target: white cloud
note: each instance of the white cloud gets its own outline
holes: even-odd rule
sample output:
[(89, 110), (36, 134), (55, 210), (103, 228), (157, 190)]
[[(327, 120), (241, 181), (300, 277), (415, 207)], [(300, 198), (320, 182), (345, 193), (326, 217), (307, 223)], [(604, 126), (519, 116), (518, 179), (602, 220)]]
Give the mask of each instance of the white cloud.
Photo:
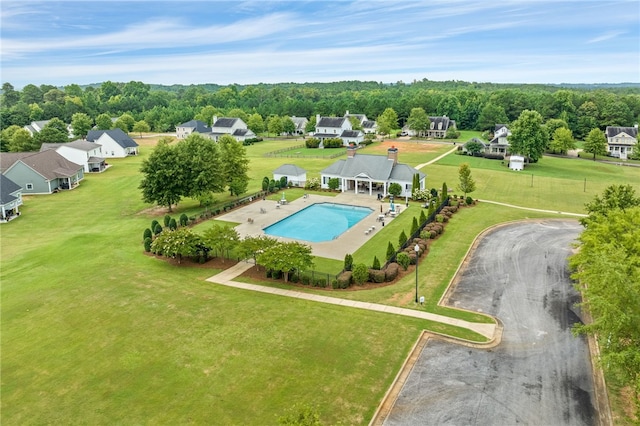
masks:
[(588, 40), (587, 42), (588, 44), (597, 43), (609, 40), (617, 37), (625, 33), (623, 32), (625, 31), (610, 31), (594, 38)]

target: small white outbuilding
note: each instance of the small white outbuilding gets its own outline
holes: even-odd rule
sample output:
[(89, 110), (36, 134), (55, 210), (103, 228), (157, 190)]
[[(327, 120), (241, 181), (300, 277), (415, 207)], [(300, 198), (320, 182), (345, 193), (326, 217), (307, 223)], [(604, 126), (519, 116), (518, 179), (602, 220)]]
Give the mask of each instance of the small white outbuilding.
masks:
[(520, 171), (524, 169), (524, 157), (517, 155), (511, 155), (509, 158), (509, 167), (511, 170)]

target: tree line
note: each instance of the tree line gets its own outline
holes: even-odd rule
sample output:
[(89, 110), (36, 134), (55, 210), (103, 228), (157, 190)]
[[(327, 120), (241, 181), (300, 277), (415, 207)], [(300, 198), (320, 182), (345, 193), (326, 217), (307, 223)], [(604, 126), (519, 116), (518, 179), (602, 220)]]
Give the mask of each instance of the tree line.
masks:
[(430, 116), (446, 115), (456, 121), (458, 129), (489, 130), (497, 123), (507, 124), (516, 120), (524, 110), (536, 110), (544, 120), (562, 119), (577, 138), (582, 139), (594, 128), (603, 129), (607, 126), (632, 126), (640, 115), (640, 88), (636, 85), (625, 87), (526, 85), (480, 84), (455, 81), (437, 82), (422, 80), (407, 84), (400, 82), (393, 84), (370, 82), (351, 82), (287, 84), (226, 85), (153, 86), (137, 81), (122, 83), (107, 81), (96, 86), (81, 87), (74, 83), (61, 88), (49, 85), (27, 85), (18, 91), (8, 82), (3, 83), (0, 111), (0, 126), (3, 131), (12, 125), (21, 127), (35, 121), (57, 118), (69, 125), (77, 113), (88, 117), (91, 125), (106, 126), (106, 118), (125, 116), (127, 123), (119, 123), (131, 131), (136, 123), (140, 123), (138, 131), (144, 131), (145, 124), (151, 131), (160, 132), (174, 131), (176, 125), (197, 118), (209, 124), (213, 115), (240, 117), (246, 122), (259, 116), (266, 130), (270, 118), (292, 116), (314, 118), (316, 114), (327, 116), (342, 116), (347, 112), (364, 114), (371, 119), (378, 119), (389, 107), (396, 113), (399, 127), (407, 124), (413, 108), (421, 108)]

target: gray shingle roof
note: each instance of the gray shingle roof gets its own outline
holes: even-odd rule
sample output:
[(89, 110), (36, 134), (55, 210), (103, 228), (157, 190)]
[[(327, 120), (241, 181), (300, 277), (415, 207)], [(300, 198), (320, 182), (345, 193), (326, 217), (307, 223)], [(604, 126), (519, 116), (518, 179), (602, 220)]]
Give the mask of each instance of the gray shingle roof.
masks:
[[(15, 153), (18, 154), (27, 154), (20, 157), (16, 156), (14, 161), (5, 169), (2, 163), (3, 172), (18, 161), (21, 161), (29, 167), (37, 172), (49, 180), (60, 178), (66, 178), (75, 175), (79, 170), (83, 169), (83, 166), (72, 162), (68, 160), (53, 150), (46, 150), (46, 151), (31, 153)], [(5, 155), (3, 153), (3, 164)]]
[(358, 176), (367, 176), (373, 180), (382, 182), (390, 180), (412, 181), (414, 173), (418, 173), (422, 178), (427, 175), (414, 168), (402, 163), (395, 163), (386, 156), (365, 154), (357, 154), (352, 157), (337, 161), (320, 172), (324, 174), (336, 175), (347, 178), (354, 178)]
[(360, 135), (360, 131), (358, 130), (344, 130), (340, 136), (340, 137), (345, 138), (355, 138), (359, 136)]
[(284, 164), (279, 167), (272, 173), (277, 174), (278, 174), (290, 176), (298, 176), (302, 175), (306, 173), (306, 170), (292, 164)]
[(607, 126), (606, 129), (606, 133), (607, 137), (614, 137), (624, 132), (628, 135), (637, 139), (638, 132), (638, 128), (634, 127)]
[(365, 129), (370, 129), (375, 127), (376, 125), (376, 121), (372, 120), (366, 120), (362, 122), (362, 127)]
[(136, 147), (139, 145), (121, 129), (115, 128), (116, 129), (104, 130), (91, 130), (87, 135), (86, 139), (91, 142), (94, 142), (101, 137), (104, 133), (108, 134), (111, 138), (123, 148), (132, 147)]
[(96, 148), (102, 146), (93, 142), (89, 142), (84, 140), (76, 140), (71, 142), (65, 143), (43, 143), (41, 146), (40, 151), (51, 149), (55, 150), (60, 147), (63, 146), (71, 147), (83, 151), (88, 152)]
[(248, 129), (237, 129), (233, 132), (233, 136), (242, 136), (253, 135), (253, 132)]
[[(438, 116), (436, 117), (429, 117), (430, 122), (433, 123), (433, 130), (443, 130), (443, 131), (448, 129), (452, 121), (449, 117), (443, 116)], [(442, 123), (442, 128), (439, 127), (439, 123)]]
[(233, 126), (238, 119), (236, 118), (235, 118), (222, 117), (217, 119), (215, 123), (214, 122), (213, 127), (233, 127)]
[(211, 132), (211, 128), (206, 125), (207, 124), (199, 120), (191, 120), (189, 121), (181, 124), (176, 127), (180, 127), (193, 128), (194, 133), (195, 132), (202, 133), (207, 133)]
[(22, 189), (21, 187), (10, 179), (3, 175), (0, 175), (0, 204), (4, 205), (10, 202), (18, 198), (13, 194)]
[(330, 127), (341, 128), (344, 121), (348, 119), (344, 117), (321, 117), (319, 122), (316, 125), (316, 127)]

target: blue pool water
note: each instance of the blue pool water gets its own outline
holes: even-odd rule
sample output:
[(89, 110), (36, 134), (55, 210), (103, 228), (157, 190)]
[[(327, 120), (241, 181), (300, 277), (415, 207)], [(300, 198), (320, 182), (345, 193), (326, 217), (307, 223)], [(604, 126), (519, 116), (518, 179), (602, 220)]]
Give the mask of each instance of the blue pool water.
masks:
[(278, 236), (312, 242), (320, 242), (333, 240), (371, 213), (373, 210), (369, 208), (329, 203), (316, 203), (274, 224), (264, 228), (265, 234), (273, 236)]

